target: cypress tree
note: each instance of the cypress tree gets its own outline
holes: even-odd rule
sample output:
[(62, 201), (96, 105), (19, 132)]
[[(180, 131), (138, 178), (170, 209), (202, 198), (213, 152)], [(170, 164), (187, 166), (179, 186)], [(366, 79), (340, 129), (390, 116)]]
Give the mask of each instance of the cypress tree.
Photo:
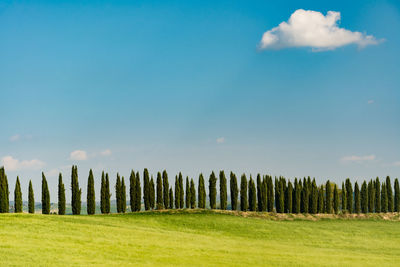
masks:
[(297, 178), (295, 178), (294, 187), (295, 185), (294, 191), (294, 195), (295, 195), (294, 199), (293, 212), (296, 213), (300, 213), (300, 209), (301, 193), (300, 185), (299, 184)]
[(216, 209), (216, 180), (217, 180), (215, 175), (214, 172), (212, 172), (209, 179), (209, 194), (210, 208), (212, 209)]
[(66, 202), (65, 191), (65, 187), (62, 178), (62, 174), (60, 173), (59, 172), (58, 190), (58, 214), (61, 215), (65, 215), (66, 209)]
[(251, 211), (256, 211), (256, 190), (254, 180), (253, 180), (251, 175), (250, 174), (250, 179), (248, 185), (248, 191), (249, 197), (248, 195), (249, 209)]
[(267, 195), (268, 201), (267, 199), (268, 212), (273, 212), (274, 204), (274, 195), (272, 177), (270, 176), (268, 176), (267, 183)]
[(71, 199), (72, 213), (75, 215), (80, 215), (81, 211), (81, 190), (79, 187), (78, 175), (77, 166), (72, 166), (71, 180), (72, 200)]
[(353, 191), (351, 182), (349, 178), (347, 179), (346, 180), (346, 188), (347, 206), (347, 211), (350, 213), (354, 212), (353, 211)]
[[(179, 199), (180, 207), (182, 210), (184, 207), (184, 190), (183, 181), (183, 177), (181, 173), (180, 172), (178, 177), (179, 183), (179, 195), (180, 201)], [(205, 201), (205, 198), (204, 199)]]
[(196, 193), (195, 184), (193, 180), (194, 179), (191, 179), (190, 186), (190, 206), (193, 210), (196, 206)]
[(100, 209), (102, 214), (105, 214), (106, 212), (106, 206), (105, 202), (106, 202), (105, 196), (105, 192), (106, 188), (105, 185), (106, 181), (105, 180), (105, 175), (103, 170), (102, 172), (101, 180), (100, 197)]
[(165, 169), (162, 174), (163, 182), (163, 193), (164, 205), (166, 209), (170, 207), (169, 202), (170, 201), (169, 194), (169, 188), (168, 175)]
[(116, 199), (116, 203), (117, 213), (121, 213), (122, 211), (121, 205), (122, 201), (121, 196), (121, 180), (119, 174), (117, 173), (116, 185), (115, 186)]
[(17, 176), (15, 188), (14, 193), (14, 212), (17, 213), (21, 213), (22, 211), (22, 195), (21, 188), (20, 184), (19, 177)]
[(238, 192), (238, 188), (236, 175), (232, 172), (230, 174), (230, 188), (231, 206), (232, 210), (237, 210)]
[(106, 173), (105, 178), (105, 213), (108, 214), (111, 212), (111, 199), (110, 184), (109, 177), (108, 173)]
[(136, 178), (135, 173), (132, 169), (131, 171), (130, 178), (130, 201), (131, 211), (134, 212), (136, 211)]
[(346, 189), (344, 185), (344, 183), (342, 183), (341, 198), (342, 202), (341, 200), (342, 204), (342, 212), (345, 213), (347, 209), (347, 202)]
[(247, 211), (248, 207), (247, 192), (247, 179), (244, 173), (241, 177), (240, 197), (240, 203), (241, 211)]
[(126, 187), (124, 179), (124, 177), (122, 177), (120, 192), (121, 196), (120, 197), (121, 204), (120, 211), (123, 213), (127, 212), (126, 211)]
[(198, 192), (198, 207), (203, 209), (205, 208), (206, 196), (205, 185), (204, 178), (202, 174), (199, 175)]
[(385, 183), (382, 183), (381, 196), (381, 212), (386, 213), (388, 210), (388, 201), (387, 192), (387, 188)]
[(149, 174), (147, 168), (145, 168), (143, 174), (143, 200), (145, 208), (146, 211), (150, 209), (150, 187), (149, 182), (150, 184), (149, 178)]
[(355, 208), (355, 213), (359, 214), (361, 209), (360, 196), (360, 192), (359, 187), (357, 181), (355, 184), (354, 194)]
[(278, 177), (275, 177), (274, 182), (274, 188), (275, 200), (275, 204), (276, 212), (279, 213), (281, 212), (280, 207), (281, 207), (280, 204), (280, 195), (279, 197), (280, 191), (280, 181), (276, 178)]
[(49, 214), (50, 212), (50, 198), (48, 186), (46, 178), (43, 172), (42, 173), (42, 214)]
[(375, 190), (374, 183), (371, 179), (368, 183), (368, 211), (372, 213), (375, 212)]
[[(157, 174), (157, 203), (156, 208), (158, 209), (162, 209), (164, 208), (163, 193), (163, 186), (161, 174), (159, 171)], [(175, 188), (177, 187), (175, 184)]]
[(173, 191), (172, 186), (169, 191), (169, 208), (172, 209), (173, 209), (174, 202), (173, 197)]
[(332, 212), (332, 189), (330, 181), (328, 180), (326, 183), (326, 196), (325, 206), (326, 204), (325, 212), (329, 214), (333, 213)]
[(266, 211), (267, 209), (267, 194), (268, 196), (267, 189), (267, 180), (265, 176), (263, 176), (261, 192), (262, 198), (262, 211)]
[(185, 204), (186, 208), (190, 208), (190, 198), (191, 200), (190, 192), (191, 194), (190, 190), (190, 186), (189, 179), (187, 176), (186, 181), (186, 189), (185, 194), (186, 192)]
[(35, 208), (34, 193), (32, 183), (30, 179), (29, 183), (28, 198), (28, 212), (33, 214), (34, 212), (35, 214)]
[(153, 209), (154, 209), (155, 203), (155, 188), (153, 176), (152, 175), (150, 182), (150, 208)]
[(261, 175), (259, 174), (257, 174), (257, 211), (261, 212), (262, 210), (263, 212), (263, 208), (262, 191), (262, 186)]
[(391, 185), (391, 181), (389, 176), (387, 176), (386, 179), (386, 190), (388, 203), (388, 207), (387, 211), (389, 212), (393, 212), (394, 210), (393, 193), (392, 187)]
[(378, 176), (375, 181), (375, 211), (376, 213), (380, 213), (381, 211), (381, 186)]
[(278, 185), (279, 185), (279, 201), (280, 213), (284, 213), (285, 211), (285, 194), (286, 182), (284, 178), (282, 177), (280, 177), (280, 181)]
[(292, 213), (293, 211), (293, 199), (292, 201), (293, 193), (293, 186), (291, 182), (289, 180), (288, 184), (286, 196), (286, 200), (287, 204), (285, 205), (286, 207), (286, 212), (288, 213)]
[(318, 187), (317, 187), (315, 179), (314, 179), (312, 183), (311, 193), (312, 199), (312, 201), (310, 209), (310, 213), (314, 214), (318, 213), (318, 206), (319, 194)]
[(337, 214), (338, 214), (339, 210), (339, 195), (336, 183), (334, 186), (333, 199), (333, 205), (334, 213)]
[(220, 206), (221, 210), (226, 210), (227, 208), (227, 182), (226, 177), (224, 171), (220, 171), (219, 177), (220, 179)]
[(368, 214), (368, 202), (369, 204), (368, 197), (368, 187), (366, 181), (364, 181), (361, 187), (361, 212), (366, 214), (367, 212)]
[(87, 191), (87, 213), (88, 215), (92, 215), (95, 214), (95, 196), (94, 179), (92, 169), (90, 169), (88, 178)]
[(175, 176), (175, 207), (176, 209), (180, 209), (180, 191), (179, 193), (180, 189), (179, 180), (178, 176)]
[(325, 205), (324, 200), (324, 190), (323, 185), (321, 185), (318, 191), (318, 213), (324, 213), (324, 209)]
[[(141, 191), (140, 176), (138, 171), (136, 174), (136, 199), (135, 203), (136, 211), (140, 211), (141, 209)], [(168, 198), (167, 199), (168, 201)]]
[(304, 213), (308, 213), (309, 211), (309, 190), (306, 179), (305, 177), (303, 180), (302, 192), (301, 197), (301, 212)]
[(8, 183), (7, 176), (5, 173), (4, 167), (1, 167), (0, 170), (0, 213), (8, 213), (9, 211), (9, 196)]
[(397, 178), (396, 177), (394, 184), (395, 197), (394, 198), (394, 211), (396, 212), (400, 212), (400, 191), (399, 182)]

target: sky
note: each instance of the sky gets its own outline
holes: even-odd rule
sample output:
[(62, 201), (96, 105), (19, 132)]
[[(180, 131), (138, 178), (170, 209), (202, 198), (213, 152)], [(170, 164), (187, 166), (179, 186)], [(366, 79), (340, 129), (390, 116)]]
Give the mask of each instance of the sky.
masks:
[(156, 1), (0, 1), (0, 164), (5, 166), (12, 193), (17, 175), (21, 181), (25, 200), (29, 179), (33, 182), (37, 199), (40, 195), (41, 171), (45, 173), (49, 184), (52, 201), (56, 201), (58, 173), (62, 172), (65, 184), (69, 188), (72, 163), (77, 165), (84, 200), (89, 169), (93, 169), (98, 190), (101, 171), (109, 172), (113, 182), (118, 172), (127, 179), (131, 169), (141, 172), (147, 167), (151, 174), (167, 169), (171, 181), (179, 171), (197, 181), (200, 171), (208, 177), (212, 170), (238, 173), (282, 175), (288, 178), (312, 176), (320, 183), (330, 180), (339, 183), (349, 176), (353, 181), (387, 176), (400, 177), (400, 1), (327, 1)]

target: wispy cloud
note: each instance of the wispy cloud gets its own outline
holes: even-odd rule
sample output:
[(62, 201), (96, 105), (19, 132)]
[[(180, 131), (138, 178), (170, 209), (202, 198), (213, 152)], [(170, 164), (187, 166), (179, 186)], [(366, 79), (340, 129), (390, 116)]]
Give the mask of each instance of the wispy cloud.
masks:
[(70, 160), (74, 160), (81, 161), (87, 160), (88, 157), (86, 151), (80, 150), (76, 150), (70, 153)]
[(41, 168), (45, 166), (45, 162), (42, 161), (37, 159), (27, 160), (23, 160), (21, 161), (11, 156), (4, 156), (1, 161), (6, 170), (10, 171), (27, 170), (36, 170)]
[(12, 142), (15, 142), (19, 140), (20, 140), (21, 136), (18, 134), (12, 136), (8, 139)]
[(346, 156), (342, 158), (341, 159), (342, 162), (355, 162), (360, 163), (369, 161), (373, 161), (377, 158), (376, 157), (375, 155), (369, 155), (361, 156), (354, 155), (350, 156)]
[(225, 142), (225, 138), (224, 137), (220, 137), (216, 139), (217, 144), (221, 144)]
[(100, 152), (100, 155), (103, 156), (109, 156), (113, 153), (112, 152), (110, 149), (106, 149), (106, 150)]
[(369, 104), (374, 104), (374, 100), (370, 100), (366, 103)]
[(400, 161), (396, 161), (398, 162), (394, 162), (393, 165), (396, 166), (400, 166)]
[(321, 12), (299, 9), (292, 14), (287, 22), (282, 22), (276, 27), (264, 33), (259, 45), (260, 49), (279, 49), (293, 47), (311, 47), (313, 51), (332, 50), (350, 44), (355, 44), (360, 47), (364, 47), (368, 45), (375, 45), (384, 40), (377, 40), (374, 36), (355, 31), (355, 32), (343, 28), (337, 27), (341, 17), (340, 12), (328, 11), (325, 17)]

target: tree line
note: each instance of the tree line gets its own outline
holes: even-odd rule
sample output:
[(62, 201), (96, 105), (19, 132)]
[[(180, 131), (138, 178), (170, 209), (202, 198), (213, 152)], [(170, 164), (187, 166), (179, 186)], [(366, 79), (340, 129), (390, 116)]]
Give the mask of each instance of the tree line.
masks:
[[(353, 184), (348, 178), (342, 183), (341, 188), (328, 180), (325, 184), (317, 185), (316, 180), (309, 177), (301, 179), (295, 178), (293, 182), (283, 177), (273, 177), (269, 175), (258, 175), (254, 180), (250, 174), (249, 180), (244, 173), (240, 178), (240, 186), (235, 174), (231, 172), (229, 177), (230, 193), (230, 207), (228, 207), (227, 179), (224, 171), (220, 171), (218, 178), (214, 172), (209, 175), (208, 186), (208, 201), (210, 209), (217, 209), (217, 183), (219, 179), (219, 209), (225, 210), (229, 209), (233, 210), (286, 213), (309, 213), (313, 214), (322, 213), (334, 214), (343, 213), (371, 213), (400, 212), (400, 193), (399, 180), (395, 179), (393, 189), (389, 175), (382, 183), (379, 178), (363, 181), (360, 186), (357, 181)], [(142, 180), (138, 172), (131, 171), (129, 179), (129, 188), (130, 208), (133, 213), (142, 210), (142, 202), (145, 210), (162, 209), (192, 209), (196, 208), (205, 209), (207, 201), (206, 186), (203, 174), (199, 175), (197, 188), (193, 179), (186, 178), (184, 188), (184, 180), (181, 173), (175, 176), (175, 182), (174, 187), (170, 186), (167, 171), (158, 172), (155, 181), (152, 175), (150, 178), (148, 170), (144, 168)], [(71, 198), (72, 214), (77, 215), (81, 214), (81, 189), (79, 185), (77, 166), (73, 165), (71, 175)], [(101, 177), (100, 200), (100, 210), (102, 214), (110, 214), (111, 198), (110, 180), (108, 174), (103, 171)], [(124, 177), (117, 174), (115, 194), (117, 213), (126, 213), (127, 201), (126, 185)], [(0, 213), (9, 213), (9, 193), (7, 176), (3, 166), (0, 170)], [(94, 175), (90, 169), (87, 186), (87, 215), (95, 214), (96, 206), (95, 198)], [(45, 175), (42, 172), (42, 190), (41, 194), (42, 214), (50, 214), (50, 193)], [(65, 215), (66, 209), (65, 186), (60, 172), (58, 182), (58, 214)], [(17, 176), (14, 192), (14, 213), (22, 212), (22, 193), (19, 178)], [(35, 213), (35, 199), (31, 180), (29, 181), (28, 198), (28, 213)]]

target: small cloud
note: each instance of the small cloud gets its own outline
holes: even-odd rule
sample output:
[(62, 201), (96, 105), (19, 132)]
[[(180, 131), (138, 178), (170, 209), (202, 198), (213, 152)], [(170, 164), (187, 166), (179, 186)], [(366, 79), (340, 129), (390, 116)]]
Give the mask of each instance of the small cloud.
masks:
[(15, 142), (19, 140), (20, 140), (21, 136), (18, 134), (12, 136), (8, 139), (12, 142)]
[(80, 150), (76, 150), (70, 153), (70, 160), (74, 160), (81, 161), (87, 160), (87, 155), (86, 151)]
[(368, 161), (373, 161), (377, 158), (376, 157), (375, 155), (371, 155), (361, 156), (351, 155), (353, 156), (346, 156), (341, 159), (342, 162), (355, 162), (360, 163)]
[(224, 137), (220, 137), (216, 139), (217, 144), (221, 144), (225, 142), (225, 138)]
[(374, 36), (355, 31), (355, 32), (342, 28), (338, 27), (338, 23), (341, 17), (340, 12), (328, 11), (325, 17), (321, 12), (299, 9), (292, 14), (287, 22), (281, 22), (278, 26), (266, 31), (263, 35), (259, 45), (260, 49), (279, 49), (293, 47), (311, 47), (314, 51), (333, 50), (339, 47), (351, 44), (357, 44), (360, 48), (370, 45), (376, 45), (384, 40), (377, 40)]
[(396, 166), (400, 166), (400, 161), (396, 161), (398, 162), (394, 162), (393, 165)]
[(112, 153), (110, 149), (107, 149), (101, 152), (99, 153), (103, 156), (110, 156)]
[(6, 156), (2, 158), (2, 164), (5, 168), (5, 169), (9, 171), (28, 170), (36, 170), (42, 168), (45, 164), (44, 162), (37, 159), (27, 160), (25, 160), (21, 161), (11, 156)]
[(366, 103), (371, 104), (375, 103), (374, 102), (374, 100), (370, 100)]
[(46, 176), (52, 177), (56, 176), (61, 172), (57, 169), (53, 169), (51, 170), (50, 170), (46, 172), (45, 173)]

